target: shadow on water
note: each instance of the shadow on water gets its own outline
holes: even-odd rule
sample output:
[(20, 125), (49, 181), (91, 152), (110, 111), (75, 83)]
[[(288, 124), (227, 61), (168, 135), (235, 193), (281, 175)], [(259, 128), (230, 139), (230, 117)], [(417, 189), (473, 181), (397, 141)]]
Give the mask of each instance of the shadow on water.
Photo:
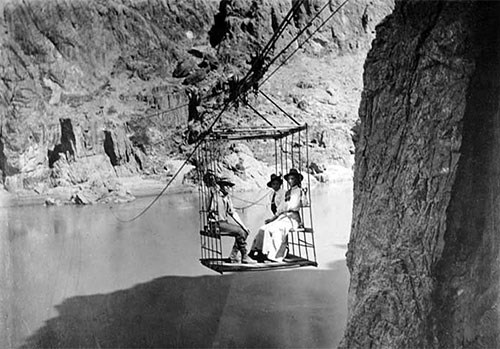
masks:
[(59, 315), (46, 321), (45, 325), (28, 338), (22, 348), (44, 347), (59, 348), (89, 347), (94, 348), (144, 348), (148, 347), (165, 348), (207, 348), (211, 347), (252, 348), (285, 348), (300, 347), (304, 348), (335, 347), (340, 340), (346, 320), (346, 303), (348, 278), (344, 260), (328, 265), (332, 269), (322, 270), (306, 268), (302, 269), (191, 277), (171, 276), (163, 277), (122, 290), (110, 293), (71, 297), (56, 306)]

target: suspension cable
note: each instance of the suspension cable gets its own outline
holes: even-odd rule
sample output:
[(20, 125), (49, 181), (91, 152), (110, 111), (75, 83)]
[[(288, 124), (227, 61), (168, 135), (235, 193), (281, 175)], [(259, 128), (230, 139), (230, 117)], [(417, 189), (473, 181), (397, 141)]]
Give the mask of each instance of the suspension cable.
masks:
[(321, 14), (331, 2), (333, 0), (329, 0), (316, 14), (296, 35), (273, 59), (269, 62), (266, 68), (268, 68), (292, 45), (312, 24), (316, 18), (318, 18)]
[[(258, 58), (261, 59), (271, 51), (272, 45), (274, 45), (287, 26), (291, 21), (293, 15), (298, 9), (306, 0), (300, 0), (294, 4), (285, 17), (278, 28), (278, 29), (273, 35), (264, 48), (260, 53)], [(146, 118), (160, 115), (169, 113), (189, 106), (190, 103), (186, 103), (164, 110), (145, 115)], [(207, 95), (200, 98), (200, 102), (220, 95), (232, 89), (229, 87)], [(250, 72), (257, 67), (258, 63), (259, 62), (255, 62), (253, 66), (250, 68)], [(251, 74), (247, 74), (246, 78), (250, 78)], [(242, 82), (246, 82), (247, 79), (243, 79)]]
[[(179, 174), (191, 158), (196, 152), (199, 147), (203, 142), (205, 138), (211, 131), (215, 125), (221, 118), (224, 112), (229, 108), (230, 104), (234, 102), (239, 98), (242, 93), (243, 92), (238, 89), (243, 86), (252, 75), (257, 68), (257, 62), (254, 63), (247, 73), (243, 79), (238, 82), (237, 87), (238, 91), (234, 99), (230, 99), (224, 104), (222, 109), (217, 115), (217, 116), (211, 123), (207, 130), (203, 132), (192, 151), (190, 152), (185, 160), (160, 192), (148, 205), (135, 216), (130, 219), (124, 220), (115, 215), (116, 219), (122, 222), (131, 222), (137, 219), (147, 212), (159, 199), (168, 188), (174, 180)], [(278, 35), (273, 35), (275, 41)], [(293, 7), (296, 9), (299, 7)], [(290, 10), (289, 13), (293, 13)], [(268, 121), (264, 118), (268, 123)]]
[(299, 0), (294, 4), (285, 17), (278, 28), (278, 29), (272, 36), (264, 48), (255, 58), (252, 62), (252, 65), (248, 73), (245, 78), (241, 80), (239, 86), (237, 86), (237, 91), (240, 94), (239, 88), (243, 88), (246, 92), (249, 88), (248, 84), (257, 79), (257, 82), (254, 84), (256, 88), (258, 85), (258, 80), (260, 80), (271, 64), (267, 64), (264, 68), (264, 59), (273, 48), (274, 45), (280, 36), (291, 21), (294, 15), (302, 4), (306, 1), (304, 0)]
[[(291, 20), (292, 16), (302, 4), (306, 0), (300, 0), (293, 5), (276, 31), (263, 49), (260, 54), (260, 58), (270, 52), (271, 46), (275, 44), (277, 40)], [(296, 41), (301, 34), (306, 30), (325, 8), (326, 4), (307, 25), (296, 36), (287, 46), (287, 47), (280, 52), (267, 66), (268, 67), (272, 65), (280, 55), (282, 55), (291, 44)], [(144, 115), (144, 117), (152, 117), (163, 114), (166, 114), (189, 106), (189, 103), (185, 103), (165, 110), (158, 111), (150, 114)], [(202, 97), (201, 100), (209, 99), (220, 95), (230, 90), (229, 87)], [(322, 25), (317, 28), (313, 34), (308, 37), (285, 61), (286, 62), (296, 51), (302, 47), (304, 43), (308, 41), (312, 35), (313, 35), (330, 19), (331, 15)], [(335, 11), (337, 12), (349, 0), (347, 0)], [(251, 71), (256, 66), (252, 66), (250, 70)], [(278, 69), (275, 69), (271, 75)], [(281, 68), (282, 64), (277, 68)], [(265, 81), (260, 84), (261, 86)]]
[[(324, 21), (302, 42), (285, 60), (281, 62), (279, 66), (270, 73), (259, 85), (259, 87), (263, 85), (271, 76), (275, 74), (277, 70), (281, 68), (284, 64), (286, 64), (291, 57), (308, 42), (310, 38), (316, 34), (341, 8), (350, 0), (345, 0), (342, 4), (337, 7), (337, 9), (330, 14), (325, 21)], [(285, 52), (282, 50), (278, 55), (276, 58), (281, 54)], [(312, 20), (309, 24), (309, 25), (312, 24)], [(302, 32), (298, 34), (299, 35), (303, 34), (302, 33)], [(332, 1), (331, 0), (328, 2), (330, 3)], [(274, 58), (273, 62), (276, 60)]]
[(276, 42), (278, 38), (284, 31), (287, 26), (291, 21), (292, 17), (298, 9), (304, 2), (306, 0), (300, 0), (295, 3), (291, 8), (276, 31), (271, 39), (264, 48), (261, 53), (261, 56), (265, 55), (271, 51), (272, 47)]
[(156, 202), (160, 198), (170, 185), (173, 181), (179, 174), (188, 162), (189, 160), (195, 153), (205, 138), (212, 129), (218, 120), (219, 120), (230, 104), (230, 102), (227, 102), (221, 111), (204, 134), (198, 141), (194, 148), (189, 154), (185, 160), (160, 192), (148, 205), (135, 216), (133, 218), (124, 220), (119, 218), (115, 215), (116, 218), (121, 222), (127, 223), (135, 220), (147, 212)]
[(283, 109), (274, 101), (266, 94), (263, 91), (259, 90), (260, 93), (269, 101), (283, 113), (297, 125), (300, 125), (300, 123), (293, 117)]
[(232, 198), (244, 202), (248, 203), (249, 205), (244, 206), (240, 207), (235, 206), (234, 208), (239, 210), (243, 210), (259, 204), (259, 203), (267, 197), (269, 196), (270, 191), (266, 191), (266, 193), (258, 199), (254, 201), (251, 201), (240, 198), (233, 195)]
[[(167, 109), (144, 115), (145, 118), (152, 117), (163, 114), (167, 114), (174, 111), (178, 110), (182, 108), (187, 107), (191, 104), (189, 103), (183, 103), (185, 104), (178, 105), (174, 107)], [(202, 97), (201, 96), (200, 101), (215, 97), (224, 93), (230, 90), (231, 89), (227, 88)]]
[[(251, 109), (260, 117), (268, 124), (275, 129), (277, 128), (263, 115), (256, 109), (251, 105), (247, 103), (246, 105)], [(277, 131), (280, 133), (281, 133), (281, 131)]]

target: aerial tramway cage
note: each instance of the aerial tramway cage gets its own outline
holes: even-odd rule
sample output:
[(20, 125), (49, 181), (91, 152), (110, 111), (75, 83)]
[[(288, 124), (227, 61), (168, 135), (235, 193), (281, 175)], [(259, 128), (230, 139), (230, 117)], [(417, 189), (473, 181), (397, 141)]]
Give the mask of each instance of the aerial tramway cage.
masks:
[[(201, 255), (201, 264), (219, 273), (228, 272), (269, 270), (309, 266), (317, 266), (314, 238), (309, 171), (308, 136), (308, 127), (306, 123), (290, 126), (265, 126), (222, 128), (214, 128), (204, 139), (197, 150), (196, 158), (198, 175)], [(231, 263), (223, 254), (229, 249), (223, 249), (223, 243), (233, 244), (235, 238), (221, 236), (217, 224), (209, 219), (209, 204), (212, 187), (211, 179), (207, 179), (207, 174), (220, 175), (224, 170), (224, 157), (234, 143), (249, 142), (261, 142), (270, 155), (274, 162), (274, 173), (284, 175), (288, 173), (291, 168), (297, 169), (304, 177), (301, 184), (303, 192), (303, 198), (300, 213), (302, 222), (296, 230), (288, 231), (288, 253), (282, 262), (274, 262), (268, 261), (264, 263), (250, 264)], [(288, 190), (288, 184), (283, 180), (283, 190)], [(252, 234), (247, 241), (249, 248), (251, 244)], [(254, 232), (256, 227), (252, 227)]]

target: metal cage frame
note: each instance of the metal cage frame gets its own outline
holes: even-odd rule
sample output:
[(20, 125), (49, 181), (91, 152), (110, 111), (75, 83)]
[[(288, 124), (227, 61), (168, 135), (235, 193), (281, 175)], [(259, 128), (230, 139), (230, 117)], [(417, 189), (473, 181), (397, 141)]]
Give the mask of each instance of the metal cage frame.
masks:
[[(303, 124), (294, 126), (268, 126), (223, 128), (215, 129), (205, 137), (196, 153), (199, 199), (201, 262), (204, 266), (220, 273), (227, 272), (278, 269), (308, 266), (317, 266), (312, 213), (309, 166), (309, 153), (308, 124)], [(300, 212), (302, 223), (298, 229), (288, 233), (288, 254), (282, 262), (270, 262), (254, 264), (232, 264), (223, 255), (223, 241), (217, 225), (209, 219), (209, 213), (208, 200), (214, 187), (208, 187), (204, 176), (208, 173), (218, 174), (221, 163), (220, 151), (226, 143), (244, 140), (269, 140), (274, 141), (274, 167), (275, 173), (284, 175), (293, 167), (303, 174), (306, 183), (301, 186), (308, 188), (305, 192), (307, 203), (303, 203)]]

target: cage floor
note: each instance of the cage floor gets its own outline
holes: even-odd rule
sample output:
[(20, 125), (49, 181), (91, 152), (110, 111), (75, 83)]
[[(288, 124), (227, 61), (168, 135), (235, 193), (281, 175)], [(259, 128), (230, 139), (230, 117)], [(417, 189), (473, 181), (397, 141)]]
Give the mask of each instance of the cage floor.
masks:
[(299, 267), (312, 266), (317, 267), (318, 263), (293, 255), (288, 255), (282, 262), (268, 261), (261, 263), (252, 264), (234, 263), (230, 263), (229, 258), (219, 259), (200, 259), (200, 262), (205, 266), (220, 273), (229, 272), (258, 271), (278, 269), (298, 268)]

